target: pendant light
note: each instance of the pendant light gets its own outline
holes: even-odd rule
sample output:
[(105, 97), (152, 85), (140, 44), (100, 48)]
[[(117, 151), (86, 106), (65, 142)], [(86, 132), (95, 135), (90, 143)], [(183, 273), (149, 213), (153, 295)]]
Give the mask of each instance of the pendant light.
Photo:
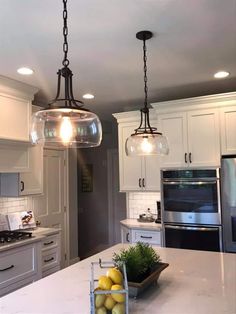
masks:
[(141, 114), (141, 119), (140, 124), (138, 128), (134, 130), (134, 132), (126, 141), (125, 150), (126, 148), (126, 154), (131, 157), (136, 156), (144, 156), (160, 154), (158, 155), (164, 155), (168, 154), (169, 150), (168, 145), (167, 138), (159, 132), (157, 132), (157, 128), (151, 126), (149, 119), (149, 110), (147, 100), (147, 90), (148, 92), (147, 83), (147, 67), (146, 44), (146, 40), (152, 38), (152, 32), (148, 31), (141, 31), (136, 34), (136, 38), (143, 41), (143, 50), (144, 72), (144, 93), (145, 91), (144, 107), (140, 110)]
[[(94, 147), (100, 145), (102, 138), (102, 130), (101, 123), (97, 115), (84, 108), (82, 102), (74, 98), (72, 84), (72, 72), (69, 68), (69, 61), (67, 57), (68, 51), (68, 46), (67, 37), (68, 33), (67, 20), (67, 0), (63, 0), (63, 33), (64, 41), (63, 46), (64, 58), (62, 62), (63, 67), (57, 71), (58, 78), (57, 81), (57, 90), (55, 99), (50, 102), (46, 108), (35, 113), (32, 118), (31, 139), (33, 143), (43, 142), (44, 143), (60, 143), (67, 147)], [(61, 80), (64, 79), (64, 97), (60, 97), (61, 91)]]

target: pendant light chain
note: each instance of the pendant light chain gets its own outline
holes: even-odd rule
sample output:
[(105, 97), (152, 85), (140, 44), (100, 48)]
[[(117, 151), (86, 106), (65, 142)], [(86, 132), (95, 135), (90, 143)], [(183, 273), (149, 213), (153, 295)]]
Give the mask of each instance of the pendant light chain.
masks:
[(64, 22), (63, 27), (63, 31), (64, 41), (63, 46), (64, 58), (62, 62), (63, 66), (68, 67), (69, 63), (69, 61), (67, 57), (68, 51), (68, 44), (67, 37), (68, 33), (67, 18), (68, 14), (67, 9), (67, 0), (63, 0), (64, 9), (63, 10), (63, 20)]
[(144, 104), (145, 108), (147, 108), (147, 104), (148, 100), (147, 99), (148, 95), (147, 78), (147, 63), (146, 46), (146, 41), (144, 38), (143, 43), (143, 54), (144, 70), (144, 91), (145, 95)]

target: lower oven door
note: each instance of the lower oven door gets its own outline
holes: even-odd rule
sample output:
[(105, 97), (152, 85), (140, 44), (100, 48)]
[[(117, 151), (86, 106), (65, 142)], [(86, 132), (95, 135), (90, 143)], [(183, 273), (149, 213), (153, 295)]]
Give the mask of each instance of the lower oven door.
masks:
[(165, 246), (168, 247), (177, 248), (198, 250), (211, 251), (222, 251), (222, 228), (219, 226), (211, 226), (213, 227), (205, 226), (198, 226), (180, 225), (164, 224), (165, 238)]

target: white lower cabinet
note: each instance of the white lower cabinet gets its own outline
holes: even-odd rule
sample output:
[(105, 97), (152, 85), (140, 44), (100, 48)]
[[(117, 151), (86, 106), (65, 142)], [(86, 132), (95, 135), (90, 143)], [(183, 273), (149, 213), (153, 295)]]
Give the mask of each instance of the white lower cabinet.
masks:
[(35, 281), (41, 278), (42, 274), (41, 270), (40, 255), (40, 242), (36, 242), (31, 244), (30, 244), (11, 249), (0, 253), (0, 296), (15, 290), (26, 285)]
[(150, 243), (148, 244), (162, 246), (162, 232), (160, 229), (156, 230), (136, 229), (126, 227), (122, 225), (121, 226), (121, 239), (122, 243), (129, 243), (133, 244), (139, 242)]
[(46, 277), (48, 275), (60, 270), (60, 262), (61, 258), (60, 253), (61, 252), (60, 245), (60, 236), (58, 232), (57, 234), (51, 235), (44, 238), (42, 242), (41, 256), (42, 272), (42, 277)]
[(16, 248), (11, 248), (0, 253), (0, 296), (4, 295), (20, 288), (60, 270), (60, 258), (61, 260), (60, 251), (61, 253), (60, 244), (60, 233), (58, 232), (44, 237), (36, 242), (30, 244), (26, 244)]

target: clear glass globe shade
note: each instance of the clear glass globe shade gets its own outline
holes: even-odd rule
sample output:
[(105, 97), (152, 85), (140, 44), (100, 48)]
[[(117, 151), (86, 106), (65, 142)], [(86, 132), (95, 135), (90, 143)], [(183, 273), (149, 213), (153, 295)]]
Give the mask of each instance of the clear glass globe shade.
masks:
[(68, 109), (62, 108), (60, 109), (52, 109), (42, 110), (35, 113), (32, 118), (31, 135), (31, 139), (32, 143), (37, 143), (41, 142), (46, 143), (59, 143), (67, 147), (75, 147), (82, 148), (99, 146), (102, 140), (102, 128), (101, 123), (97, 115), (91, 112), (78, 109)]
[(136, 135), (131, 135), (126, 141), (125, 148), (127, 156), (140, 156), (159, 155), (167, 155), (169, 151), (168, 142), (166, 137), (161, 134), (134, 134)]

